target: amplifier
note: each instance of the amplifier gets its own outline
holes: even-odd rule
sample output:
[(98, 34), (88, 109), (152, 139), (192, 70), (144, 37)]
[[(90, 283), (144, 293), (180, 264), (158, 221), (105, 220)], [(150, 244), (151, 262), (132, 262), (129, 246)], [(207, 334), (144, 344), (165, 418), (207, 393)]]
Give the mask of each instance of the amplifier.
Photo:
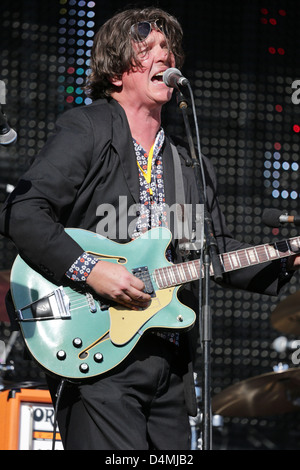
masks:
[[(37, 389), (13, 389), (0, 392), (0, 450), (51, 450), (53, 437), (54, 425), (54, 410), (49, 391)], [(57, 429), (55, 446), (55, 450), (63, 450), (60, 434)]]

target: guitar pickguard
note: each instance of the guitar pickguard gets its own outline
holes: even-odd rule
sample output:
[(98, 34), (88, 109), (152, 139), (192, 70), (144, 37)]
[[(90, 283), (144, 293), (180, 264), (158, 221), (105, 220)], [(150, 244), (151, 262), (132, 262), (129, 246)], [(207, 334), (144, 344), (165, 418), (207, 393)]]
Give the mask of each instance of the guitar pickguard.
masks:
[[(116, 345), (123, 345), (130, 341), (134, 336), (148, 321), (151, 318), (159, 311), (168, 305), (169, 305), (172, 299), (174, 288), (162, 290), (157, 292), (155, 297), (152, 298), (150, 304), (146, 309), (137, 311), (126, 309), (120, 306), (112, 307), (109, 309), (110, 317), (110, 340)], [(167, 328), (167, 323), (164, 327)]]

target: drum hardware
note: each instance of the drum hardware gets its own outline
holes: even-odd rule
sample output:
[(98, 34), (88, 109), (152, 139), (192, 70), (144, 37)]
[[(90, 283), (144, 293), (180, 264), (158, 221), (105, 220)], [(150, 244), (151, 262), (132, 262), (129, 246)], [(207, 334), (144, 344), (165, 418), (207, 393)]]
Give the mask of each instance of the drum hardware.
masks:
[(293, 412), (300, 411), (300, 370), (297, 368), (287, 368), (286, 365), (277, 365), (272, 372), (253, 377), (235, 384), (227, 388), (212, 398), (212, 409), (213, 413), (226, 417), (255, 417), (275, 415)]
[[(202, 435), (203, 413), (201, 412), (202, 402), (202, 388), (199, 384), (197, 375), (198, 374), (194, 373), (195, 390), (197, 402), (197, 415), (194, 417), (190, 416), (189, 418), (191, 433), (191, 450), (202, 450)], [(212, 428), (218, 429), (223, 427), (224, 421), (223, 417), (216, 414), (212, 416)]]
[(276, 330), (286, 334), (300, 335), (300, 290), (281, 301), (271, 314), (271, 324)]
[[(202, 433), (201, 429), (202, 425), (203, 413), (202, 414), (198, 408), (198, 414), (194, 417), (189, 417), (190, 422), (191, 434), (191, 450), (202, 450)], [(219, 415), (212, 415), (212, 429), (222, 429), (224, 424), (224, 418)]]
[[(300, 411), (300, 369), (296, 368), (291, 368), (286, 364), (280, 363), (274, 367), (272, 372), (250, 378), (232, 385), (213, 397), (212, 400), (212, 412), (225, 417), (255, 417), (275, 415)], [(272, 313), (271, 318), (271, 323), (273, 327), (281, 332), (288, 334), (300, 335), (300, 291), (282, 300)], [(300, 340), (289, 341), (286, 337), (281, 336), (273, 341), (272, 346), (275, 351), (282, 353), (288, 350), (293, 350), (292, 361), (294, 365), (300, 363)]]

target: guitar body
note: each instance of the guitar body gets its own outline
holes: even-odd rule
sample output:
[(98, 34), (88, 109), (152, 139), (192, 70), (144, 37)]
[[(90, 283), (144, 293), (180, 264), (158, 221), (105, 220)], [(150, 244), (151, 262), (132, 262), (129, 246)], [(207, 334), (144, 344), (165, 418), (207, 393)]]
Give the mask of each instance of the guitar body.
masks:
[[(190, 329), (195, 321), (195, 313), (180, 302), (177, 297), (178, 287), (159, 288), (154, 276), (147, 278), (145, 283), (149, 281), (153, 290), (151, 303), (147, 309), (135, 311), (116, 305), (101, 309), (99, 300), (90, 292), (76, 288), (76, 283), (67, 283), (60, 286), (51, 282), (29, 266), (19, 255), (15, 260), (11, 273), (11, 291), (21, 330), (26, 346), (33, 357), (45, 370), (54, 375), (74, 380), (95, 377), (113, 369), (126, 358), (146, 331), (155, 329), (177, 331)], [(119, 244), (92, 232), (79, 229), (66, 229), (67, 233), (87, 251), (107, 261), (123, 264), (129, 271), (136, 270), (146, 276), (158, 267), (171, 266), (164, 256), (171, 239), (171, 233), (166, 229), (159, 228), (151, 230), (135, 240), (125, 244)]]

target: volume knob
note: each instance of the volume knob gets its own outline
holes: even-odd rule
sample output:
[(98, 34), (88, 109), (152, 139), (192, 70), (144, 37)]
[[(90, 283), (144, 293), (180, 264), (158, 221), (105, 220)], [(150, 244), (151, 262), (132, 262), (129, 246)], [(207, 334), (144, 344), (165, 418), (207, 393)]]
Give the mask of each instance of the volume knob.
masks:
[(59, 350), (56, 355), (57, 359), (61, 360), (62, 361), (66, 359), (66, 352), (63, 350)]
[(94, 356), (94, 361), (97, 363), (99, 363), (103, 361), (103, 357), (102, 353), (98, 352), (99, 353), (95, 353)]
[(73, 343), (72, 341), (74, 347), (79, 348), (82, 346), (82, 342), (81, 338), (76, 337), (76, 338), (73, 339)]
[(79, 368), (80, 372), (85, 373), (87, 373), (89, 371), (89, 367), (88, 364), (84, 363), (82, 363)]

